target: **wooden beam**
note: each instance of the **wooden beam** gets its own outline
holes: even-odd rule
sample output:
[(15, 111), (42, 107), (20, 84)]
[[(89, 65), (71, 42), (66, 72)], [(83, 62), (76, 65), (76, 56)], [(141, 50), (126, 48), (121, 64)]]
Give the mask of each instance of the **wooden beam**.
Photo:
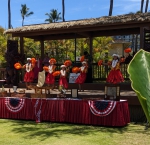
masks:
[[(106, 36), (124, 35), (135, 34), (140, 34), (140, 28), (133, 28), (131, 29), (123, 29), (113, 30), (97, 31), (84, 33), (83, 31), (83, 33), (81, 32), (80, 34), (76, 34), (76, 38), (84, 38), (88, 36), (88, 37), (92, 35), (93, 37)], [(44, 40), (54, 40), (69, 39), (74, 39), (74, 33), (69, 33), (65, 34), (51, 34), (43, 36), (44, 35), (40, 36), (42, 35), (36, 36), (25, 36), (25, 37), (33, 39), (37, 41)], [(86, 34), (84, 35), (79, 35), (81, 34)]]
[(88, 32), (78, 32), (77, 34), (81, 35), (80, 36), (85, 38), (86, 37), (90, 37), (90, 33)]
[(140, 28), (134, 28), (130, 29), (125, 29), (111, 30), (99, 31), (93, 32), (93, 37), (106, 36), (110, 36), (125, 35), (136, 34), (140, 34)]

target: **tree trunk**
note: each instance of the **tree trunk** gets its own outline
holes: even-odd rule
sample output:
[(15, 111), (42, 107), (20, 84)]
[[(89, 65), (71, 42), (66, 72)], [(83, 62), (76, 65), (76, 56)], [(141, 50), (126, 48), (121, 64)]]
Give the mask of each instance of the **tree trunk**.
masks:
[(22, 27), (24, 24), (24, 17), (22, 20)]
[(149, 2), (149, 0), (146, 0), (145, 13), (147, 13)]
[(112, 16), (113, 6), (113, 0), (110, 0), (110, 7), (109, 12), (109, 16)]
[(11, 13), (10, 4), (10, 0), (8, 0), (8, 28), (11, 29)]
[(141, 0), (141, 8), (140, 12), (143, 13), (143, 10), (144, 0)]
[(65, 14), (65, 4), (64, 0), (62, 0), (62, 18), (64, 23), (65, 19), (64, 16)]

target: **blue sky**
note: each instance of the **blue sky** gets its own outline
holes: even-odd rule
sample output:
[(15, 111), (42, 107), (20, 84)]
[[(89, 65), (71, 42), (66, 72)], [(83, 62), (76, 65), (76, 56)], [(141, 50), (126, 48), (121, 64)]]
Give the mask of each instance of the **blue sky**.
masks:
[[(49, 13), (51, 9), (56, 9), (60, 12), (62, 12), (62, 0), (11, 0), (11, 19), (13, 28), (21, 26), (21, 22), (22, 20), (20, 12), (21, 6), (21, 4), (26, 4), (29, 9), (30, 7), (30, 11), (32, 11), (35, 13), (32, 16), (25, 18), (24, 25), (37, 24), (41, 23), (45, 23), (45, 19), (48, 17), (44, 13)], [(109, 11), (109, 4), (110, 0), (65, 0), (65, 19), (66, 21), (82, 19), (89, 18), (95, 18), (103, 16), (107, 16)], [(140, 8), (140, 4), (141, 0), (114, 0), (114, 2), (113, 15), (117, 15), (126, 14), (132, 12), (136, 12), (141, 9)], [(8, 17), (7, 0), (0, 0), (0, 26), (1, 26), (7, 29), (8, 27)], [(144, 7), (145, 9), (145, 5), (144, 3)], [(150, 6), (148, 9), (150, 10)]]

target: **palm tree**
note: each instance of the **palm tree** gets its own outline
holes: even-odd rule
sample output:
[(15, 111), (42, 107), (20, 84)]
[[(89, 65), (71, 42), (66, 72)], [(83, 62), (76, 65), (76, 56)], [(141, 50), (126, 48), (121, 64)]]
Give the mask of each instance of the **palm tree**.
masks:
[(146, 0), (145, 13), (147, 12), (149, 3), (149, 0)]
[(109, 12), (109, 16), (112, 16), (113, 6), (113, 0), (110, 0), (110, 5)]
[(11, 26), (11, 13), (10, 4), (10, 0), (8, 0), (8, 27), (10, 30)]
[(65, 20), (65, 16), (64, 18), (65, 14), (65, 4), (64, 0), (62, 0), (62, 15), (63, 23)]
[(141, 11), (140, 9), (141, 13), (143, 13), (143, 10), (144, 0), (141, 0)]
[(44, 21), (51, 23), (54, 23), (62, 19), (62, 18), (60, 17), (61, 13), (57, 13), (59, 12), (55, 9), (53, 9), (49, 12), (51, 13), (46, 13), (45, 16), (46, 14), (49, 18)]
[(25, 17), (27, 17), (35, 13), (31, 12), (33, 11), (29, 12), (29, 8), (27, 8), (26, 4), (22, 4), (21, 6), (21, 10), (19, 11), (21, 11), (22, 21), (22, 27), (24, 25), (24, 21)]

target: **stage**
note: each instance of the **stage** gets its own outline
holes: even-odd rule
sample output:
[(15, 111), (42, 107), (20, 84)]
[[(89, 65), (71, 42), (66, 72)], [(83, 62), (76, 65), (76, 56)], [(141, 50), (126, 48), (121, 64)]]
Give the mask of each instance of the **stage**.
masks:
[(49, 98), (41, 99), (25, 98), (3, 97), (5, 98), (0, 98), (0, 118), (10, 119), (29, 120), (33, 120), (37, 122), (47, 121), (54, 122), (61, 122), (79, 124), (95, 125), (106, 126), (124, 126), (130, 123), (130, 118), (128, 106), (128, 101), (124, 100), (118, 101), (94, 100), (89, 100), (69, 98)]

